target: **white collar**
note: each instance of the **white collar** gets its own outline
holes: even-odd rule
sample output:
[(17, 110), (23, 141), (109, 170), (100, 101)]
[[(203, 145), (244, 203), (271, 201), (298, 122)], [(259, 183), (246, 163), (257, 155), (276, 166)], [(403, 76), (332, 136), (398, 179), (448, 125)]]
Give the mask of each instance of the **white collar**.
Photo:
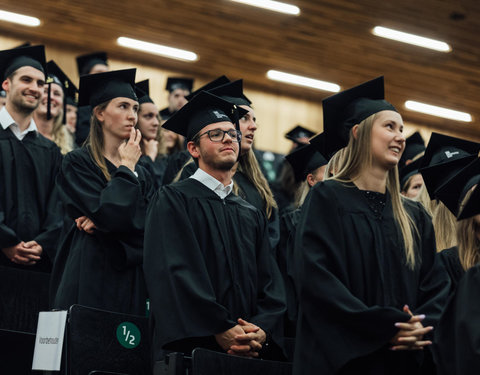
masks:
[(0, 124), (5, 131), (8, 127), (20, 141), (28, 133), (32, 131), (38, 131), (32, 115), (32, 118), (28, 127), (25, 131), (21, 132), (18, 125), (12, 117), (7, 110), (5, 106), (0, 110)]
[(215, 178), (201, 169), (199, 167), (194, 174), (190, 177), (200, 182), (215, 193), (222, 199), (223, 199), (230, 194), (233, 188), (233, 179), (230, 184), (226, 186)]

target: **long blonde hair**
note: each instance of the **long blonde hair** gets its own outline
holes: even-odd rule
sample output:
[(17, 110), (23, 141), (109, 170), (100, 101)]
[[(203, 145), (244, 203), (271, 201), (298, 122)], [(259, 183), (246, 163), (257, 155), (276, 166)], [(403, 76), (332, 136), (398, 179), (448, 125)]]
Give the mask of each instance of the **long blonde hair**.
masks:
[[(480, 241), (477, 237), (476, 232), (480, 229), (478, 224), (475, 221), (475, 216), (458, 221), (457, 224), (458, 251), (460, 262), (464, 270), (466, 271), (480, 262)], [(468, 201), (474, 190), (475, 189), (470, 189), (461, 203), (459, 212), (461, 212), (464, 206)]]
[(71, 136), (67, 132), (67, 130), (63, 122), (63, 109), (61, 109), (58, 114), (55, 118), (53, 123), (52, 132), (52, 141), (59, 147), (62, 154), (64, 155), (73, 150), (73, 140)]
[(102, 128), (102, 123), (97, 119), (96, 112), (104, 110), (107, 107), (111, 100), (100, 104), (93, 108), (93, 109), (90, 121), (90, 131), (86, 141), (85, 142), (89, 149), (90, 154), (93, 160), (101, 170), (105, 177), (107, 181), (110, 181), (111, 177), (107, 167), (105, 158), (103, 154), (104, 148), (104, 138)]
[[(261, 171), (260, 167), (252, 149), (247, 152), (242, 154), (239, 158), (237, 170), (245, 174), (248, 180), (253, 184), (260, 195), (264, 203), (267, 218), (271, 217), (273, 210), (277, 208), (277, 204), (266, 179)], [(238, 187), (234, 182), (234, 192), (238, 195)]]
[(434, 228), (437, 250), (437, 252), (450, 248), (457, 245), (458, 241), (457, 236), (457, 223), (455, 215), (451, 213), (449, 209), (440, 201), (435, 200), (431, 202), (432, 212), (432, 223)]
[[(371, 134), (376, 115), (374, 114), (365, 119), (359, 124), (356, 139), (350, 131), (349, 143), (343, 152), (343, 163), (340, 163), (340, 169), (331, 179), (346, 183), (354, 182), (357, 177), (366, 169), (372, 165), (373, 159), (371, 151)], [(407, 212), (403, 204), (403, 199), (400, 193), (399, 184), (398, 170), (396, 167), (389, 170), (387, 176), (386, 187), (390, 194), (391, 198), (394, 218), (400, 229), (405, 248), (406, 262), (410, 269), (415, 269), (416, 259), (413, 234), (414, 236), (414, 231), (418, 236), (418, 231), (414, 221)]]

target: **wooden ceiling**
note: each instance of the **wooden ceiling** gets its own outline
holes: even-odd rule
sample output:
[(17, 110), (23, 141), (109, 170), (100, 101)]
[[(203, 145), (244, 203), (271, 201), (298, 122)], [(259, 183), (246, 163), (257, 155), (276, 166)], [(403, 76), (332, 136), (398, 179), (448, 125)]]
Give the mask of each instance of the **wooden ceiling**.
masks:
[[(287, 0), (301, 9), (300, 16), (289, 16), (224, 0), (96, 0), (71, 1), (67, 0), (33, 0), (11, 1), (0, 0), (0, 8), (41, 18), (42, 26), (35, 28), (22, 27), (0, 21), (0, 34), (72, 48), (87, 52), (105, 49), (111, 57), (131, 60), (169, 70), (210, 78), (225, 74), (232, 79), (244, 78), (246, 87), (299, 98), (320, 103), (329, 93), (287, 85), (268, 80), (265, 74), (270, 68), (337, 83), (344, 89), (383, 74), (386, 82), (386, 96), (401, 112), (405, 121), (473, 139), (480, 140), (480, 2), (476, 0)], [(190, 50), (199, 55), (199, 60), (192, 63), (174, 60), (126, 49), (117, 45), (116, 40), (120, 35)], [(453, 47), (452, 53), (436, 52), (372, 36), (371, 29), (377, 25), (389, 27), (445, 41)], [(463, 123), (415, 113), (404, 108), (404, 102), (409, 99), (420, 101), (471, 113), (474, 119), (473, 123)]]

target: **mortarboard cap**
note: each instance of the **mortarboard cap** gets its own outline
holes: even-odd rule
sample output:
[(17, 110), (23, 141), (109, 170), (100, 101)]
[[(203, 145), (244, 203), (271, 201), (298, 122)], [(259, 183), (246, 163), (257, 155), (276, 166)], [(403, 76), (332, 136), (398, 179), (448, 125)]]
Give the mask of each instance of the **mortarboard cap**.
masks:
[(423, 157), (420, 157), (420, 158), (408, 164), (401, 167), (399, 167), (399, 173), (400, 189), (402, 192), (408, 180), (412, 176), (420, 173), (419, 170), (423, 160)]
[(406, 137), (405, 148), (401, 158), (399, 162), (399, 168), (404, 165), (407, 160), (412, 160), (418, 155), (425, 151), (426, 147), (425, 148), (425, 143), (420, 133), (416, 132), (407, 138)]
[(172, 77), (168, 77), (166, 85), (166, 91), (167, 89), (170, 93), (177, 89), (181, 89), (186, 90), (190, 92), (192, 91), (193, 83), (194, 80), (192, 78)]
[(102, 103), (118, 97), (125, 97), (137, 101), (138, 99), (134, 90), (136, 69), (127, 69), (125, 70), (120, 70), (82, 76), (80, 79), (80, 85), (79, 106), (90, 105), (92, 108)]
[(424, 179), (430, 199), (436, 199), (435, 191), (441, 187), (444, 183), (452, 177), (460, 170), (474, 160), (480, 150), (480, 144), (454, 137), (448, 136), (433, 132), (428, 144), (419, 170)]
[(395, 107), (384, 99), (384, 78), (382, 76), (324, 99), (322, 103), (323, 107), (324, 129), (326, 136), (326, 143), (329, 154), (333, 150), (338, 150), (344, 147), (348, 144), (350, 131), (352, 127), (374, 114), (384, 110), (389, 110), (396, 111)]
[(187, 141), (191, 141), (204, 127), (210, 124), (219, 122), (228, 121), (236, 124), (239, 118), (245, 115), (247, 111), (208, 92), (201, 92), (185, 105), (163, 124), (164, 128), (172, 131), (185, 137)]
[(316, 133), (300, 125), (297, 125), (292, 129), (285, 134), (285, 138), (286, 138), (294, 142), (299, 143), (303, 143), (303, 141), (299, 142), (299, 139), (304, 138), (310, 138), (314, 135), (316, 134)]
[[(480, 182), (480, 159), (476, 158), (475, 159), (459, 171), (439, 188), (435, 192), (436, 198), (443, 202), (448, 209), (456, 216), (466, 218), (465, 214), (469, 213), (473, 202), (464, 206), (462, 210), (460, 210), (460, 205), (467, 193), (472, 187)], [(478, 198), (478, 194), (473, 193), (469, 200), (470, 202), (475, 194)]]
[(223, 85), (214, 88), (207, 91), (220, 97), (225, 100), (237, 105), (243, 105), (250, 106), (251, 102), (243, 93), (243, 80), (242, 79), (231, 82), (229, 82)]
[[(68, 98), (70, 98), (70, 101), (75, 101), (78, 90), (71, 80), (68, 77), (53, 60), (52, 60), (47, 63), (46, 67), (47, 73), (47, 78), (46, 83), (49, 84), (55, 83), (61, 87), (64, 93), (64, 119), (63, 123), (67, 122), (66, 121), (66, 108), (67, 102), (69, 102)], [(47, 111), (47, 119), (51, 119), (50, 110), (51, 101), (50, 97), (51, 93), (49, 88), (48, 92)]]
[(2, 81), (8, 77), (18, 69), (24, 66), (30, 66), (44, 73), (45, 73), (45, 52), (43, 44), (38, 46), (20, 47), (8, 50), (0, 51), (0, 74)]
[(136, 83), (135, 86), (135, 92), (138, 98), (138, 100), (139, 104), (148, 103), (154, 103), (152, 99), (150, 98), (149, 93), (149, 81), (148, 79)]
[(312, 146), (316, 148), (317, 152), (318, 152), (328, 161), (330, 160), (333, 155), (337, 150), (332, 154), (327, 154), (326, 151), (325, 139), (325, 135), (322, 131), (322, 133), (318, 134), (311, 138), (310, 139), (309, 141)]
[(96, 65), (99, 64), (108, 66), (107, 58), (107, 54), (104, 52), (95, 52), (79, 56), (76, 58), (77, 64), (78, 72), (80, 76), (89, 74), (91, 69)]
[(193, 97), (200, 93), (202, 91), (209, 91), (217, 87), (225, 84), (230, 82), (230, 80), (224, 75), (221, 76), (209, 82), (198, 89), (192, 92), (184, 98), (186, 98), (188, 102), (189, 101), (193, 99)]
[(314, 146), (310, 144), (305, 144), (307, 145), (302, 145), (290, 153), (285, 158), (291, 165), (294, 172), (296, 182), (304, 181), (308, 174), (320, 167), (327, 164), (328, 162), (317, 150)]

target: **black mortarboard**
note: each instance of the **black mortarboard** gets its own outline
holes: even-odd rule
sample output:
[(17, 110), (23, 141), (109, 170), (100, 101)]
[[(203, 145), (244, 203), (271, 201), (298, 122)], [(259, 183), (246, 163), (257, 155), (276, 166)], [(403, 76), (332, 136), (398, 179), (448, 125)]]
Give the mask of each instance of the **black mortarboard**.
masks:
[[(66, 123), (66, 112), (67, 98), (72, 98), (70, 99), (75, 100), (77, 89), (73, 83), (68, 77), (58, 66), (53, 60), (52, 60), (47, 63), (46, 67), (47, 73), (47, 78), (46, 83), (50, 85), (54, 83), (60, 86), (64, 93), (64, 114), (63, 123)], [(51, 102), (50, 95), (50, 87), (48, 91), (47, 112), (47, 119), (51, 119), (50, 108)]]
[(177, 89), (181, 89), (186, 90), (190, 92), (192, 91), (193, 83), (194, 80), (192, 78), (172, 77), (168, 77), (166, 85), (166, 91), (167, 89), (170, 93)]
[(134, 90), (136, 69), (127, 69), (125, 70), (120, 70), (82, 76), (80, 79), (80, 85), (79, 106), (90, 105), (92, 108), (102, 103), (118, 97), (125, 97), (137, 101), (138, 99)]
[(22, 43), (22, 44), (15, 47), (13, 48), (20, 48), (27, 47), (31, 46), (31, 43), (27, 41), (27, 42)]
[[(459, 171), (439, 188), (435, 192), (436, 198), (443, 202), (448, 209), (456, 216), (459, 216), (460, 204), (469, 190), (480, 181), (480, 159), (476, 158), (475, 159)], [(462, 218), (467, 218), (464, 216), (468, 211), (472, 205), (470, 202), (469, 209), (465, 213), (466, 204), (461, 212)]]
[(186, 98), (188, 102), (189, 101), (193, 99), (193, 97), (200, 93), (202, 91), (207, 91), (212, 90), (212, 89), (230, 82), (230, 80), (224, 75), (221, 76), (209, 82), (198, 89), (192, 92), (184, 98)]
[(45, 73), (45, 52), (43, 44), (38, 46), (21, 47), (8, 50), (0, 51), (0, 76), (3, 81), (18, 69), (24, 66), (30, 66), (44, 73)]
[(107, 54), (104, 52), (95, 52), (79, 56), (76, 58), (77, 64), (78, 72), (80, 76), (89, 74), (91, 69), (96, 65), (99, 64), (108, 66), (107, 58)]
[(401, 158), (399, 162), (399, 169), (403, 166), (407, 160), (412, 160), (418, 155), (425, 151), (426, 147), (425, 148), (425, 143), (420, 133), (416, 132), (407, 138), (406, 137), (405, 148)]
[(150, 98), (149, 93), (149, 81), (148, 79), (136, 83), (135, 86), (135, 92), (138, 98), (138, 100), (139, 104), (148, 103), (154, 103), (152, 99)]
[(460, 170), (476, 158), (480, 148), (480, 144), (454, 137), (452, 137), (437, 133), (432, 133), (431, 137), (428, 144), (419, 170), (424, 179), (430, 199), (435, 199), (435, 191)]
[(410, 163), (399, 168), (399, 174), (400, 188), (403, 192), (404, 187), (408, 180), (412, 176), (420, 173), (419, 170), (423, 160), (423, 157), (420, 157), (420, 158)]
[(297, 148), (285, 157), (285, 158), (291, 165), (294, 172), (296, 182), (300, 182), (305, 180), (308, 174), (320, 167), (327, 164), (328, 162), (317, 150), (313, 145), (309, 144), (305, 145), (302, 145)]
[[(333, 155), (334, 154), (327, 154), (326, 151), (325, 139), (325, 135), (322, 131), (322, 133), (318, 134), (311, 138), (310, 139), (309, 141), (312, 146), (316, 148), (317, 152), (318, 152), (328, 161), (330, 160)], [(338, 151), (337, 149), (335, 152)]]
[(303, 142), (298, 142), (298, 139), (303, 138), (311, 138), (312, 136), (316, 134), (316, 133), (300, 125), (297, 125), (292, 129), (285, 134), (285, 138), (297, 143), (301, 143)]
[(185, 137), (187, 141), (191, 141), (204, 127), (210, 124), (225, 121), (229, 121), (236, 125), (239, 119), (247, 113), (247, 111), (233, 104), (207, 92), (201, 92), (179, 110), (168, 120), (163, 125), (163, 127)]
[(250, 106), (252, 102), (244, 95), (243, 90), (243, 80), (241, 79), (239, 80), (233, 81), (209, 90), (209, 92), (220, 97), (225, 100), (237, 105), (243, 105)]
[(358, 124), (370, 116), (381, 111), (386, 110), (396, 111), (395, 107), (384, 99), (384, 78), (382, 76), (324, 99), (322, 103), (323, 107), (324, 129), (326, 136), (326, 143), (329, 154), (333, 150), (338, 150), (344, 147), (348, 144), (350, 131), (354, 125)]

